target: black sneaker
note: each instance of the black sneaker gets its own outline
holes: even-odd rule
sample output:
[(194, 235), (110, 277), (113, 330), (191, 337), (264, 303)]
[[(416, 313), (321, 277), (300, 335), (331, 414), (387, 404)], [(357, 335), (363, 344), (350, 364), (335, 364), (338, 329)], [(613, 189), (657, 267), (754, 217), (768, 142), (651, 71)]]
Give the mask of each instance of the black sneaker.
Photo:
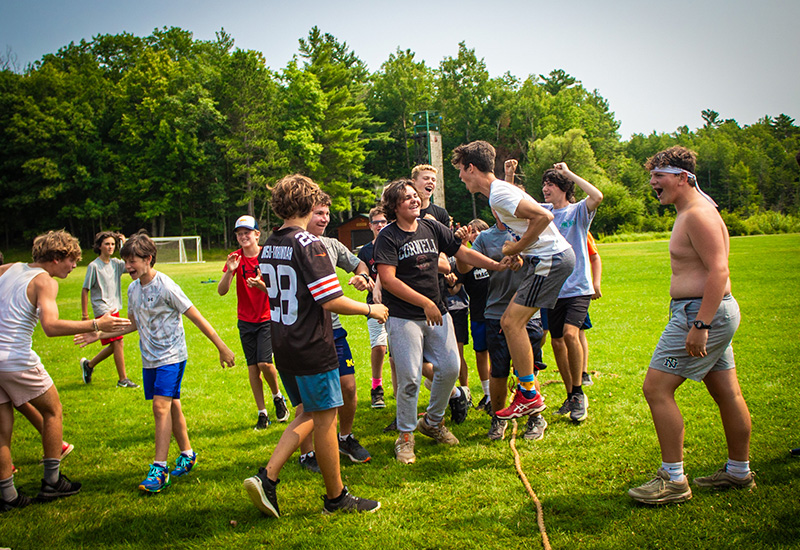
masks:
[(475, 406), (476, 410), (481, 411), (481, 410), (485, 412), (492, 417), (493, 413), (491, 402), (488, 395), (484, 394), (484, 395), (481, 399), (476, 407)]
[(254, 428), (255, 431), (266, 429), (270, 425), (270, 421), (268, 415), (264, 413), (259, 413), (257, 423)]
[(363, 463), (369, 461), (371, 457), (370, 453), (364, 448), (352, 434), (350, 434), (343, 440), (340, 438), (338, 442), (340, 453), (349, 457), (352, 462), (359, 463)]
[(290, 414), (285, 401), (283, 395), (272, 398), (274, 403), (276, 411), (276, 418), (278, 422), (286, 422), (289, 418)]
[(277, 518), (280, 517), (277, 498), (276, 487), (280, 480), (272, 482), (268, 479), (266, 469), (262, 467), (255, 476), (246, 479), (243, 484), (245, 489), (254, 505), (263, 513)]
[(128, 378), (124, 378), (124, 379), (118, 381), (117, 383), (117, 387), (128, 388), (139, 388), (139, 386)]
[(17, 491), (17, 498), (9, 502), (4, 500), (0, 497), (0, 513), (10, 511), (14, 509), (23, 508), (29, 505), (33, 502), (33, 499), (24, 495), (21, 491)]
[(389, 432), (398, 431), (396, 417), (392, 419), (392, 420), (382, 431), (385, 433)]
[(71, 482), (67, 477), (60, 473), (56, 483), (52, 485), (47, 483), (45, 480), (42, 480), (41, 489), (37, 497), (38, 500), (43, 501), (51, 501), (61, 497), (64, 497), (73, 495), (80, 491), (81, 483), (77, 482)]
[(451, 397), (449, 400), (449, 407), (451, 411), (451, 418), (453, 423), (458, 424), (463, 423), (466, 419), (468, 411), (471, 405), (471, 397), (469, 393), (469, 389), (465, 386), (460, 386), (460, 395), (457, 397)]
[(375, 409), (385, 408), (385, 404), (384, 391), (381, 385), (371, 390), (371, 407)]
[(89, 366), (89, 359), (85, 358), (81, 358), (80, 363), (82, 374), (82, 379), (85, 384), (90, 384), (91, 382), (93, 372), (94, 368)]
[(338, 511), (351, 512), (375, 512), (381, 507), (378, 501), (352, 496), (345, 486), (341, 494), (338, 498), (332, 500), (327, 498), (327, 496), (323, 496), (324, 504), (323, 513), (328, 514)]
[(582, 386), (589, 386), (593, 385), (593, 381), (590, 373), (586, 372), (582, 372)]
[(307, 455), (301, 455), (299, 458), (299, 464), (306, 469), (312, 472), (321, 474), (321, 471), (317, 462), (314, 451), (310, 451)]

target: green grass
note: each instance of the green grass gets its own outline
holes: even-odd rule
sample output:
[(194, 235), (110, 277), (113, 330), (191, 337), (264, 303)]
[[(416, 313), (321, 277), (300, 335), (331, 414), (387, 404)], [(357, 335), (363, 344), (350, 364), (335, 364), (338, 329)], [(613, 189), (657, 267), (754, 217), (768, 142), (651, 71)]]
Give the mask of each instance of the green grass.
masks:
[[(78, 359), (85, 354), (66, 338), (47, 339), (38, 328), (33, 343), (57, 384), (64, 407), (65, 438), (77, 447), (64, 464), (64, 473), (85, 485), (77, 496), (0, 515), (0, 547), (23, 548), (470, 548), (539, 548), (535, 509), (515, 473), (509, 443), (487, 441), (488, 416), (472, 411), (463, 425), (451, 427), (462, 444), (446, 449), (421, 436), (417, 440), (417, 464), (406, 466), (393, 461), (393, 435), (381, 433), (394, 411), (393, 398), (383, 412), (369, 408), (369, 345), (364, 317), (343, 318), (357, 366), (360, 401), (355, 432), (374, 457), (370, 464), (341, 463), (344, 480), (355, 494), (381, 499), (382, 508), (377, 514), (322, 516), (322, 479), (290, 462), (282, 472), (279, 493), (282, 519), (265, 518), (249, 503), (241, 483), (267, 461), (284, 425), (274, 424), (264, 432), (254, 432), (255, 410), (244, 367), (221, 371), (214, 347), (186, 321), (190, 357), (184, 382), (183, 402), (193, 446), (200, 454), (197, 469), (158, 495), (142, 495), (135, 487), (145, 474), (153, 452), (153, 419), (140, 390), (115, 389), (116, 378), (111, 360), (99, 365), (89, 388), (80, 381)], [(732, 290), (740, 303), (743, 321), (734, 341), (739, 377), (753, 417), (752, 462), (759, 488), (752, 492), (716, 492), (698, 489), (687, 504), (658, 508), (635, 506), (626, 495), (627, 488), (650, 479), (660, 462), (657, 441), (640, 387), (653, 349), (667, 319), (669, 276), (667, 241), (599, 245), (604, 264), (604, 297), (592, 305), (593, 328), (589, 333), (594, 386), (589, 389), (589, 420), (577, 427), (550, 414), (564, 399), (549, 345), (545, 351), (544, 391), (551, 409), (544, 414), (550, 424), (542, 442), (517, 441), (524, 470), (544, 506), (544, 518), (552, 548), (593, 549), (664, 548), (791, 548), (800, 540), (800, 459), (789, 459), (787, 449), (799, 446), (798, 372), (800, 291), (800, 234), (733, 238), (731, 245)], [(687, 382), (677, 394), (686, 422), (686, 466), (689, 477), (711, 473), (727, 458), (717, 409), (702, 384)], [(161, 266), (176, 280), (239, 356), (234, 294), (219, 298), (214, 285), (200, 282), (218, 278), (222, 262), (190, 266)], [(30, 494), (39, 490), (41, 447), (35, 430), (17, 414), (13, 446), (17, 486)], [(84, 267), (60, 283), (59, 305), (62, 318), (79, 318), (79, 293)], [(142, 380), (136, 335), (126, 338), (126, 357), (131, 378)], [(475, 398), (482, 393), (473, 367), (470, 385)], [(423, 390), (419, 404), (426, 405), (428, 392)]]

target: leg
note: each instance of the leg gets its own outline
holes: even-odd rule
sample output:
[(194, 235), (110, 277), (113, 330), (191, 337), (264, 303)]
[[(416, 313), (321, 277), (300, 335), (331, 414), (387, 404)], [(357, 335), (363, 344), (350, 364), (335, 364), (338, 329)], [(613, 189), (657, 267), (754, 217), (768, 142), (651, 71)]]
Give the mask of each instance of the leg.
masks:
[(423, 356), (428, 357), (432, 360), (433, 370), (430, 399), (426, 414), (431, 425), (441, 423), (453, 389), (458, 379), (460, 366), (459, 365), (458, 347), (455, 338), (452, 317), (448, 314), (443, 317), (443, 326), (426, 326), (423, 346)]
[(567, 396), (571, 395), (572, 392), (573, 380), (570, 367), (567, 347), (564, 341), (564, 338), (551, 338), (551, 344), (556, 362), (557, 367), (561, 376), (566, 389)]
[(519, 376), (528, 376), (533, 374), (533, 354), (526, 328), (526, 324), (538, 308), (526, 307), (512, 301), (508, 306), (501, 319), (501, 326), (506, 338), (513, 365)]
[[(314, 450), (314, 445), (312, 431), (309, 427), (308, 433), (307, 431), (306, 436), (299, 441), (298, 444), (301, 454), (306, 454)], [(300, 416), (304, 413), (304, 408), (302, 403), (295, 408), (295, 416), (296, 418)], [(310, 420), (310, 412), (307, 419)], [(276, 478), (270, 478), (273, 479), (278, 479)]]
[(398, 385), (396, 367), (394, 359), (390, 355), (389, 363), (390, 363), (391, 380), (392, 380), (393, 394), (396, 398)]
[(339, 422), (339, 432), (342, 434), (351, 434), (353, 426), (357, 403), (355, 374), (348, 374), (340, 377), (341, 390), (344, 404), (338, 408)]
[(189, 439), (186, 421), (182, 409), (180, 399), (172, 399), (171, 410), (171, 419), (172, 435), (174, 436), (180, 451), (185, 451), (192, 448)]
[[(279, 392), (278, 377), (277, 371), (273, 363), (259, 362), (258, 367), (264, 379), (267, 383), (273, 395), (277, 394)], [(264, 400), (263, 395), (263, 386), (262, 384), (261, 396), (262, 404)], [(263, 407), (258, 409), (263, 410)]]
[(480, 381), (483, 382), (490, 379), (489, 356), (489, 352), (485, 350), (483, 351), (475, 351), (476, 361), (476, 366), (478, 373)]
[(14, 418), (13, 408), (10, 401), (5, 403), (0, 404), (0, 479), (5, 480), (12, 476), (12, 461), (10, 449)]
[(172, 430), (172, 403), (173, 399), (170, 397), (155, 395), (152, 403), (155, 425), (155, 456), (154, 461), (159, 462), (167, 462), (169, 447)]
[(490, 380), (490, 393), (492, 409), (494, 413), (506, 407), (507, 390), (508, 378), (496, 378), (492, 377)]
[(386, 352), (386, 346), (379, 345), (372, 348), (370, 357), (372, 378), (378, 379), (382, 378), (383, 372), (383, 365)]
[(258, 410), (265, 410), (266, 408), (263, 391), (263, 384), (261, 380), (261, 375), (260, 364), (255, 364), (251, 365), (248, 365), (248, 374), (250, 385)]
[(273, 481), (277, 481), (282, 468), (300, 446), (302, 441), (308, 440), (311, 448), (311, 436), (314, 426), (313, 419), (311, 413), (305, 413), (301, 404), (296, 409), (295, 419), (287, 426), (273, 452), (266, 467), (268, 478)]
[(389, 346), (396, 366), (397, 386), (395, 395), (397, 402), (396, 418), (398, 431), (402, 433), (410, 433), (415, 430), (417, 421), (417, 407), (419, 390), (423, 368), (422, 364), (423, 348), (423, 329), (420, 322), (391, 317), (388, 321)]
[(336, 498), (341, 494), (344, 487), (340, 473), (339, 450), (336, 428), (337, 409), (312, 412), (314, 437), (317, 460), (325, 483), (327, 496), (330, 500)]
[(112, 349), (115, 365), (118, 375), (118, 380), (123, 380), (127, 378), (125, 365), (123, 339), (112, 341), (108, 347)]
[(98, 364), (112, 355), (113, 349), (111, 345), (109, 345), (102, 348), (95, 357), (89, 360), (89, 365), (92, 369)]
[(28, 401), (15, 408), (29, 421), (41, 435), (43, 432), (43, 419), (41, 414)]
[(709, 372), (703, 380), (709, 392), (719, 407), (727, 444), (729, 458), (738, 461), (749, 461), (749, 448), (751, 432), (751, 419), (747, 405), (743, 398), (734, 367), (734, 369)]
[(569, 364), (569, 368), (573, 386), (582, 386), (583, 350), (579, 336), (579, 327), (565, 323), (564, 328), (564, 335), (563, 339), (566, 346)]
[(464, 357), (464, 343), (460, 342), (457, 342), (458, 351), (460, 363), (459, 378), (459, 385), (464, 386), (468, 386), (468, 366)]
[(643, 391), (652, 415), (661, 450), (662, 461), (670, 463), (683, 462), (684, 423), (681, 413), (675, 401), (674, 392), (686, 380), (679, 376), (650, 368), (647, 373), (643, 386)]
[(43, 394), (29, 402), (42, 415), (42, 439), (44, 454), (44, 458), (55, 459), (60, 459), (61, 454), (63, 430), (62, 421), (62, 407), (56, 387), (53, 385)]
[(579, 332), (580, 343), (583, 350), (583, 362), (582, 373), (588, 373), (588, 353), (589, 355), (588, 341), (586, 337), (586, 331), (582, 329)]

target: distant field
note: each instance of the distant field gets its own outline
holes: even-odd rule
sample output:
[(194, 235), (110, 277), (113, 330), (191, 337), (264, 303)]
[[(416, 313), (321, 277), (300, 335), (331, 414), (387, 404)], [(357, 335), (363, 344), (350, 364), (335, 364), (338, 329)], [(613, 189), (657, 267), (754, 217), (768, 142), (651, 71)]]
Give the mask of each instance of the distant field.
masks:
[[(302, 470), (294, 460), (284, 468), (278, 490), (282, 519), (264, 518), (248, 500), (241, 483), (265, 463), (282, 430), (281, 423), (254, 433), (255, 411), (236, 329), (234, 292), (220, 298), (215, 291), (223, 261), (195, 265), (156, 265), (176, 280), (237, 354), (238, 367), (222, 372), (215, 348), (187, 321), (189, 357), (182, 400), (198, 462), (195, 470), (158, 495), (143, 495), (136, 489), (153, 457), (153, 419), (141, 390), (118, 390), (111, 360), (97, 367), (91, 387), (81, 383), (78, 359), (99, 349), (80, 350), (67, 338), (47, 339), (38, 328), (33, 344), (56, 382), (64, 407), (65, 438), (77, 448), (65, 461), (62, 471), (85, 486), (77, 496), (0, 515), (0, 547), (22, 548), (351, 548), (540, 549), (535, 510), (516, 474), (508, 442), (487, 441), (488, 415), (472, 411), (464, 424), (450, 427), (462, 444), (446, 449), (419, 435), (416, 465), (396, 464), (393, 453), (394, 435), (380, 431), (393, 417), (395, 402), (390, 398), (384, 411), (369, 408), (369, 344), (364, 317), (343, 318), (356, 363), (360, 402), (354, 431), (374, 457), (368, 464), (341, 463), (344, 480), (355, 494), (381, 499), (382, 509), (377, 514), (322, 516), (322, 477)], [(789, 459), (787, 449), (800, 446), (800, 406), (793, 392), (800, 386), (800, 234), (733, 238), (730, 245), (733, 292), (742, 307), (742, 323), (734, 342), (739, 376), (753, 419), (752, 463), (759, 488), (751, 493), (697, 490), (689, 503), (655, 509), (632, 504), (626, 489), (650, 479), (660, 463), (657, 441), (641, 386), (651, 353), (667, 319), (669, 270), (667, 241), (599, 245), (604, 267), (603, 297), (591, 307), (590, 366), (596, 383), (589, 390), (589, 419), (579, 427), (551, 415), (565, 397), (548, 344), (545, 350), (544, 392), (550, 407), (544, 414), (550, 425), (542, 442), (517, 441), (524, 470), (543, 504), (545, 525), (553, 548), (588, 549), (673, 548), (745, 549), (796, 548), (800, 539), (800, 459)], [(689, 477), (707, 474), (724, 464), (726, 456), (722, 429), (714, 403), (701, 384), (689, 382), (677, 392), (686, 423), (686, 466)], [(17, 466), (16, 485), (29, 494), (37, 492), (42, 473), (39, 434), (17, 414), (12, 452)], [(80, 288), (86, 268), (80, 267), (60, 286), (59, 303), (61, 317), (80, 319)], [(125, 338), (129, 377), (141, 382), (137, 336)], [(470, 353), (470, 386), (477, 401), (482, 392)], [(419, 407), (427, 405), (428, 391), (422, 390)], [(361, 299), (349, 286), (347, 295)], [(170, 460), (178, 453), (173, 443)]]

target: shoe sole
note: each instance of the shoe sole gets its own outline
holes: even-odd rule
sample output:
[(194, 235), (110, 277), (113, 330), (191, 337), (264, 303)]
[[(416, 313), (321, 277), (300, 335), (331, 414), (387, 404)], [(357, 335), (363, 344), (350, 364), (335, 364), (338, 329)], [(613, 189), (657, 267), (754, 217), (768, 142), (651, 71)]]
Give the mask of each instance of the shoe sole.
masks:
[(543, 411), (548, 407), (544, 404), (534, 408), (530, 408), (522, 412), (518, 411), (514, 411), (508, 414), (508, 416), (501, 415), (500, 413), (495, 413), (498, 418), (503, 420), (507, 420), (514, 419), (541, 413)]
[(47, 494), (39, 493), (35, 499), (39, 502), (50, 502), (57, 499), (74, 495), (80, 492), (80, 488), (74, 491), (66, 492), (61, 492), (54, 494), (53, 493)]
[(361, 513), (374, 513), (381, 508), (380, 502), (378, 502), (376, 507), (372, 509), (368, 510), (338, 510), (330, 511), (326, 509), (328, 508), (323, 507), (323, 515), (330, 515), (341, 511)]
[(154, 490), (141, 485), (138, 486), (138, 489), (146, 493), (152, 494), (156, 494), (161, 492), (162, 490), (171, 485), (171, 481), (167, 481), (166, 483), (159, 488)]
[(267, 499), (265, 494), (263, 491), (263, 485), (260, 479), (256, 477), (246, 479), (243, 483), (243, 485), (249, 497), (255, 506), (263, 513), (267, 515), (270, 515), (276, 518), (280, 517), (278, 512)]
[(407, 459), (405, 458), (401, 458), (396, 456), (396, 460), (401, 463), (404, 464), (411, 464), (415, 463), (416, 458), (415, 456)]
[(745, 485), (741, 485), (726, 481), (715, 484), (716, 483), (707, 483), (700, 482), (699, 483), (697, 479), (693, 479), (693, 484), (698, 487), (715, 489), (717, 490), (740, 489), (752, 489), (756, 487), (755, 481), (753, 481), (749, 484)]
[[(69, 443), (66, 449), (62, 449), (62, 452), (60, 458), (62, 460), (68, 456), (74, 449), (74, 445)], [(43, 464), (44, 462), (44, 458), (42, 458), (39, 462), (39, 464)]]
[(690, 490), (688, 493), (676, 494), (670, 495), (656, 499), (649, 499), (645, 497), (632, 496), (629, 491), (629, 496), (634, 500), (642, 504), (655, 506), (669, 504), (685, 502), (692, 498), (692, 494)]
[(381, 409), (386, 408), (386, 406), (385, 402), (381, 403), (373, 403), (371, 404), (371, 408), (376, 409)]
[(287, 411), (287, 414), (282, 417), (278, 417), (277, 420), (279, 422), (284, 423), (282, 422), (287, 422), (290, 416), (290, 415)]
[(353, 463), (365, 463), (370, 461), (371, 459), (371, 455), (366, 458), (362, 460), (357, 459), (357, 458), (345, 451), (341, 449), (339, 449), (340, 454), (341, 454), (348, 457)]

